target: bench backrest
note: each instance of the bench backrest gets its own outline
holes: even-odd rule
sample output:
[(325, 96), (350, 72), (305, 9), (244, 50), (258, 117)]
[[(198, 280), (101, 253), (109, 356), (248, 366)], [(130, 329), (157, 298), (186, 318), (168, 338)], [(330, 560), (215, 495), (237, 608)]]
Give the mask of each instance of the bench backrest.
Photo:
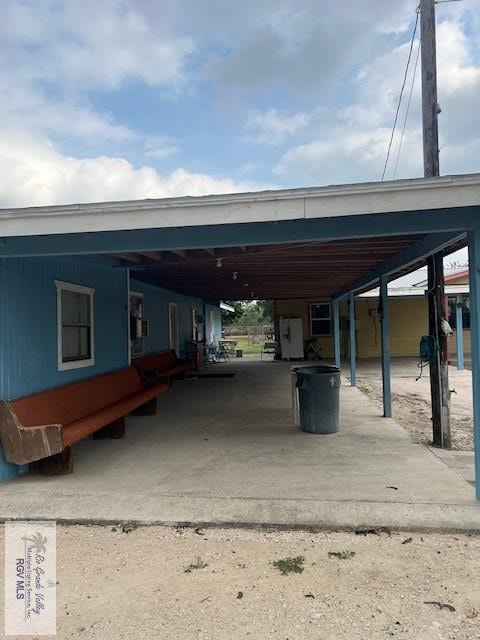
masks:
[(143, 386), (137, 370), (133, 366), (95, 377), (21, 398), (10, 402), (12, 408), (21, 424), (27, 426), (54, 424), (66, 425), (76, 421), (141, 390)]
[(166, 371), (173, 367), (178, 363), (178, 359), (174, 350), (170, 350), (164, 352), (143, 356), (134, 359), (133, 363), (140, 372), (153, 370)]

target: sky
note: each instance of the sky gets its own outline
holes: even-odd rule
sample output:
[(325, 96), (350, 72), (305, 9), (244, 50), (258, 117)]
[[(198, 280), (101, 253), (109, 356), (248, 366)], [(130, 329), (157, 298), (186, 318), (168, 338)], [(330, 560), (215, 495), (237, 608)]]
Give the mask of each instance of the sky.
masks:
[[(380, 180), (419, 0), (367, 0), (338, 2), (313, 0), (79, 0), (2, 0), (0, 7), (0, 74), (3, 90), (0, 105), (0, 207), (23, 206), (206, 194)], [(440, 120), (441, 174), (480, 172), (480, 130), (478, 112), (480, 101), (480, 0), (437, 4), (437, 31)], [(398, 145), (411, 81), (410, 76), (386, 179), (422, 176), (420, 97), (420, 72), (418, 68), (402, 147), (397, 164)]]

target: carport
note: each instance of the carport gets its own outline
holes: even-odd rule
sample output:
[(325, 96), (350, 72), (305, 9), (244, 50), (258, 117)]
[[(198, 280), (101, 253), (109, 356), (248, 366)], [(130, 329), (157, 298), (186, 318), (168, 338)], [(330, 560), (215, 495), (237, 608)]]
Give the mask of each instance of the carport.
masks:
[[(102, 265), (143, 282), (204, 299), (271, 299), (316, 297), (333, 301), (335, 338), (335, 362), (340, 365), (339, 330), (339, 304), (349, 300), (351, 385), (355, 387), (355, 295), (380, 283), (383, 310), (382, 335), (382, 357), (384, 381), (384, 414), (388, 417), (391, 412), (389, 376), (389, 334), (387, 284), (390, 279), (419, 267), (433, 253), (448, 253), (468, 243), (470, 258), (471, 313), (477, 494), (480, 498), (480, 345), (479, 341), (480, 219), (480, 174), (438, 178), (216, 196), (30, 208), (0, 211), (1, 262), (35, 257), (40, 263), (46, 257), (79, 258), (85, 265)], [(265, 383), (268, 393), (277, 394), (279, 389)]]

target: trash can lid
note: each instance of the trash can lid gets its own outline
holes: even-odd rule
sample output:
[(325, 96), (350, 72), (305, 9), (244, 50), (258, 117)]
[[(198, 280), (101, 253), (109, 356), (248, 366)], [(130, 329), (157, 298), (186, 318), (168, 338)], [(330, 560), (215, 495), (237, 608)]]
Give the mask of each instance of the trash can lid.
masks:
[(340, 371), (336, 366), (330, 365), (317, 365), (315, 366), (300, 366), (295, 368), (295, 373), (303, 375), (317, 375), (326, 374), (330, 375), (338, 373), (339, 375)]

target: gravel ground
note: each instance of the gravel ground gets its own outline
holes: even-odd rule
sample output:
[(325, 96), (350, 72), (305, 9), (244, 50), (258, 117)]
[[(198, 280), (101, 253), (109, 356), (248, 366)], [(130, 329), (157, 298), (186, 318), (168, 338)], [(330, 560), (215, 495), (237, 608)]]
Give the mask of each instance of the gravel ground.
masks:
[[(222, 640), (278, 638), (283, 640), (430, 639), (459, 640), (480, 638), (480, 538), (461, 535), (390, 534), (386, 531), (365, 535), (349, 533), (272, 532), (215, 529), (199, 530), (157, 527), (136, 528), (125, 534), (121, 527), (57, 526), (58, 638), (113, 639), (217, 639)], [(303, 572), (284, 575), (273, 565), (276, 560), (304, 556)]]
[[(431, 406), (430, 401), (430, 379), (426, 376), (417, 381), (411, 377), (392, 377), (392, 407), (394, 419), (404, 428), (414, 435), (415, 439), (419, 442), (431, 444), (432, 440)], [(452, 450), (473, 451), (472, 391), (470, 375), (456, 376), (452, 374), (449, 381), (450, 389), (456, 390), (451, 395), (451, 420)], [(357, 386), (372, 399), (381, 410), (382, 406), (382, 380), (374, 376), (361, 378)]]

